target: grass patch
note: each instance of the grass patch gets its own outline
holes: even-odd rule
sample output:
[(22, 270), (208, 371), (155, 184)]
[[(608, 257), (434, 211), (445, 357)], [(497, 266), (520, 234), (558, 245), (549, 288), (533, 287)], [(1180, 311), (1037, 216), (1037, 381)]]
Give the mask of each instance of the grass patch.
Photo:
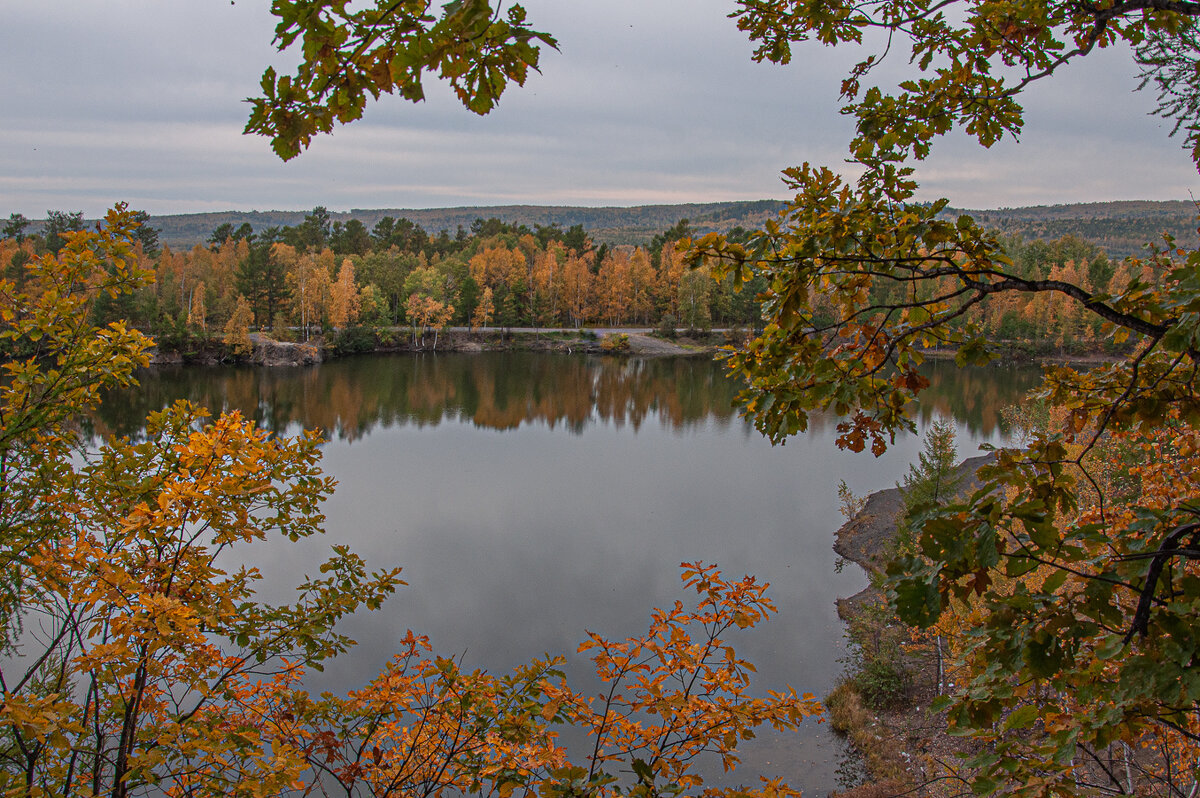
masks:
[[(838, 795), (868, 798), (875, 795), (893, 795), (906, 789), (912, 783), (901, 743), (868, 707), (853, 681), (844, 677), (823, 702), (834, 731), (846, 737), (863, 758), (865, 767), (875, 781), (870, 784)], [(867, 787), (884, 789), (884, 792), (859, 792)]]

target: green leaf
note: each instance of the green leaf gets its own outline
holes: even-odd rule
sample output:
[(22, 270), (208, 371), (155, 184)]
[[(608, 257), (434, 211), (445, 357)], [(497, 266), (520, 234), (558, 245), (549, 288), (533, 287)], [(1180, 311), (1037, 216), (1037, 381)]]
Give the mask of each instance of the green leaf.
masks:
[(995, 795), (998, 790), (998, 782), (990, 778), (977, 775), (971, 783), (971, 789), (977, 795)]
[(905, 622), (923, 628), (931, 626), (940, 615), (943, 607), (942, 598), (937, 587), (937, 578), (935, 573), (930, 579), (906, 579), (898, 581), (894, 586), (893, 603), (898, 614)]
[(1012, 711), (1005, 720), (1003, 726), (1004, 730), (1023, 729), (1029, 727), (1039, 717), (1039, 707), (1034, 704), (1025, 704)]
[(1058, 570), (1045, 579), (1042, 586), (1042, 591), (1049, 594), (1055, 593), (1061, 588), (1068, 578), (1069, 574), (1066, 570)]
[(1114, 658), (1118, 655), (1125, 649), (1126, 645), (1122, 636), (1113, 634), (1106, 636), (1095, 649), (1095, 653), (1098, 659), (1103, 660), (1109, 660)]

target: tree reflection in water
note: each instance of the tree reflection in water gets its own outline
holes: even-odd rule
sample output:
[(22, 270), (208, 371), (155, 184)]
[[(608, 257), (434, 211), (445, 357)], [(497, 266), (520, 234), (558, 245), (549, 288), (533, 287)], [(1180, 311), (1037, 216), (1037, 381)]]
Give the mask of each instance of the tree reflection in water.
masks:
[[(734, 404), (739, 385), (727, 377), (719, 363), (702, 358), (632, 359), (509, 352), (501, 353), (361, 356), (304, 368), (241, 368), (195, 367), (151, 369), (142, 374), (140, 388), (109, 397), (93, 421), (95, 433), (138, 436), (145, 415), (181, 398), (218, 412), (236, 410), (277, 434), (302, 428), (322, 430), (331, 439), (354, 441), (377, 427), (435, 425), (450, 420), (468, 422), (481, 428), (504, 430), (537, 423), (578, 433), (593, 422), (638, 428), (649, 419), (678, 432), (703, 423), (742, 424)], [(932, 382), (919, 415), (922, 425), (937, 416), (955, 416), (974, 436), (989, 437), (996, 431), (1003, 406), (1020, 402), (1025, 392), (1038, 382), (1036, 368), (999, 366), (965, 371), (934, 360), (925, 369)], [(813, 417), (810, 426), (819, 431), (835, 422), (831, 418)]]

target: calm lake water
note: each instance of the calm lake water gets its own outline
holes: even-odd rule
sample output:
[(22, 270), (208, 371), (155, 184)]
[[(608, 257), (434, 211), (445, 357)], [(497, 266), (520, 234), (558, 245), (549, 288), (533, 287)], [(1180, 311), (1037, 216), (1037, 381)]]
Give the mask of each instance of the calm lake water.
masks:
[[(896, 484), (921, 449), (918, 436), (904, 436), (881, 458), (837, 450), (833, 419), (814, 418), (808, 433), (781, 446), (771, 447), (731, 407), (737, 389), (717, 364), (701, 359), (632, 360), (520, 353), (358, 357), (301, 369), (172, 369), (146, 372), (137, 391), (109, 398), (97, 422), (102, 433), (136, 435), (146, 414), (182, 397), (217, 411), (235, 410), (280, 433), (315, 427), (325, 431), (324, 469), (340, 482), (327, 507), (326, 539), (260, 545), (249, 556), (267, 575), (263, 598), (282, 601), (302, 575), (314, 573), (332, 543), (347, 543), (373, 567), (400, 565), (407, 584), (381, 611), (357, 615), (345, 627), (361, 645), (312, 681), (315, 688), (344, 690), (365, 682), (380, 669), (407, 628), (429, 636), (441, 654), (461, 655), (468, 665), (501, 672), (544, 652), (572, 655), (587, 629), (621, 639), (644, 631), (651, 608), (683, 599), (678, 564), (697, 560), (719, 565), (727, 575), (753, 574), (769, 583), (779, 614), (758, 629), (728, 641), (758, 666), (758, 691), (787, 685), (821, 696), (834, 684), (843, 650), (843, 632), (833, 601), (862, 589), (866, 579), (856, 566), (837, 573), (833, 544), (839, 480), (861, 495)], [(1038, 380), (1038, 370), (996, 367), (961, 373), (947, 364), (931, 364), (932, 389), (919, 414), (922, 428), (939, 417), (957, 419), (960, 456), (972, 456), (980, 443), (1000, 443), (999, 408), (1016, 402)], [(813, 725), (797, 739), (767, 734), (746, 752), (743, 767), (723, 784), (781, 775), (813, 796), (835, 788), (842, 747), (824, 728)], [(587, 673), (586, 660), (572, 659), (571, 674)]]

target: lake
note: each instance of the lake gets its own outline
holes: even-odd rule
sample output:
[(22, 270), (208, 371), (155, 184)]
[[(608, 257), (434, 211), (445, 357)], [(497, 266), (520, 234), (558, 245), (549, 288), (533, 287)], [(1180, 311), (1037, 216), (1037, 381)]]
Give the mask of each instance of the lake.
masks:
[[(619, 639), (644, 632), (651, 609), (681, 599), (680, 562), (716, 563), (730, 577), (752, 574), (769, 583), (779, 614), (760, 628), (728, 641), (759, 667), (756, 691), (788, 685), (822, 697), (839, 674), (844, 635), (833, 601), (863, 588), (865, 575), (853, 564), (839, 572), (832, 547), (840, 480), (860, 495), (896, 484), (921, 449), (918, 436), (905, 435), (881, 458), (837, 450), (833, 418), (814, 417), (808, 433), (773, 448), (732, 407), (737, 386), (708, 359), (628, 359), (524, 353), (359, 356), (296, 369), (159, 369), (143, 373), (139, 389), (108, 398), (96, 422), (99, 433), (137, 435), (145, 414), (183, 397), (216, 411), (236, 410), (281, 434), (315, 427), (325, 432), (323, 468), (340, 483), (328, 505), (325, 539), (259, 544), (250, 557), (265, 573), (264, 599), (287, 600), (289, 587), (314, 571), (333, 543), (347, 543), (374, 568), (400, 564), (407, 585), (378, 612), (356, 615), (345, 627), (361, 644), (310, 681), (315, 688), (342, 690), (364, 683), (379, 670), (407, 629), (429, 635), (437, 651), (498, 673), (544, 653), (572, 655), (587, 629)], [(1003, 442), (998, 413), (1038, 381), (1037, 369), (998, 367), (960, 372), (948, 363), (932, 363), (928, 373), (934, 383), (918, 413), (921, 428), (940, 417), (957, 420), (960, 456), (972, 456), (980, 444)], [(798, 738), (765, 734), (744, 756), (744, 766), (727, 783), (781, 775), (811, 796), (835, 788), (841, 745), (822, 727), (810, 725)], [(583, 673), (588, 663), (573, 661), (569, 672)]]

